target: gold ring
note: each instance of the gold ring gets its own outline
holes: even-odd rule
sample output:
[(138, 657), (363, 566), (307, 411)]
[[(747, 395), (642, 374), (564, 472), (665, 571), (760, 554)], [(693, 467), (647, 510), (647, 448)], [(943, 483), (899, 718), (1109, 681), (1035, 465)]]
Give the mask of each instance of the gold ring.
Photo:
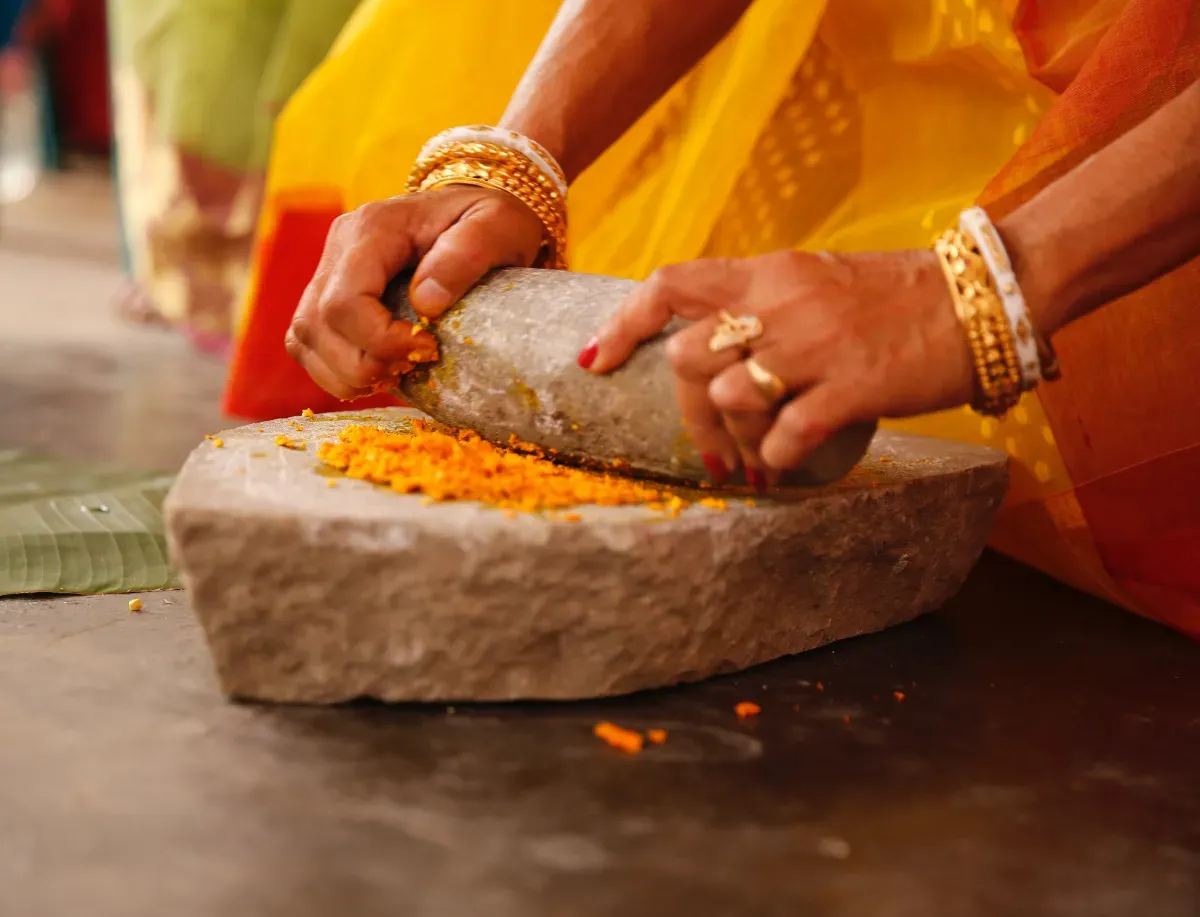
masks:
[(734, 348), (742, 348), (763, 334), (763, 324), (757, 316), (734, 316), (722, 309), (718, 315), (719, 320), (709, 340), (709, 350), (714, 353)]
[(774, 405), (781, 401), (787, 393), (787, 386), (778, 376), (763, 367), (753, 358), (744, 360), (744, 365), (757, 389), (770, 404)]

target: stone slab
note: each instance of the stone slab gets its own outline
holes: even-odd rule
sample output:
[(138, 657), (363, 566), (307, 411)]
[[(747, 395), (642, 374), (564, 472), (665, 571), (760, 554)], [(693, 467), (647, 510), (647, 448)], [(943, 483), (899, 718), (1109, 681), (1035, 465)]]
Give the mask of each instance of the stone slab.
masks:
[[(992, 450), (889, 433), (878, 436), (870, 460), (846, 481), (820, 489), (782, 491), (772, 500), (732, 499), (726, 512), (693, 505), (672, 520), (643, 507), (582, 507), (577, 523), (536, 515), (509, 516), (473, 503), (425, 505), (423, 499), (344, 479), (331, 488), (318, 469), (314, 446), (352, 421), (399, 423), (415, 412), (394, 410), (302, 420), (303, 434), (283, 420), (224, 433), (224, 449), (204, 443), (190, 457), (164, 507), (172, 551), (208, 640), (222, 687), (230, 695), (271, 701), (329, 703), (365, 696), (391, 701), (561, 699), (612, 695), (705, 678), (900, 623), (941, 605), (957, 590), (982, 550), (1006, 488), (1006, 459)], [(308, 441), (307, 451), (283, 450), (272, 443), (279, 431)]]
[[(707, 480), (704, 464), (684, 430), (675, 395), (675, 381), (664, 351), (667, 335), (661, 335), (642, 345), (622, 368), (601, 378), (577, 367), (576, 357), (601, 324), (638, 284), (625, 279), (569, 272), (513, 268), (491, 273), (439, 321), (434, 331), (440, 344), (441, 361), (404, 377), (402, 397), (444, 424), (474, 430), (492, 442), (506, 443), (510, 436), (567, 454), (605, 462), (623, 461), (640, 472), (693, 482)], [(875, 431), (874, 424), (852, 426), (834, 436), (812, 455), (804, 467), (789, 474), (788, 483), (798, 485), (823, 484), (841, 478), (861, 459)], [(393, 313), (410, 320), (416, 318), (407, 301), (407, 277), (401, 275), (382, 296)], [(683, 326), (677, 321), (668, 330)]]

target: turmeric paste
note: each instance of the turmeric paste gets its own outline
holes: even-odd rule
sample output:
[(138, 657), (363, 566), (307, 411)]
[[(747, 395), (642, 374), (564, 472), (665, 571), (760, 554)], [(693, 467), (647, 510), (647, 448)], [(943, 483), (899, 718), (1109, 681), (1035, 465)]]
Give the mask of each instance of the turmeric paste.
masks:
[[(411, 423), (411, 431), (390, 432), (378, 426), (353, 425), (343, 428), (337, 441), (322, 443), (317, 452), (320, 461), (349, 477), (386, 486), (400, 493), (424, 495), (429, 502), (475, 501), (508, 511), (533, 512), (563, 510), (583, 505), (644, 505), (675, 517), (689, 502), (658, 485), (617, 475), (556, 464), (541, 449), (512, 440), (507, 447), (499, 447), (468, 431), (447, 432), (420, 418)], [(710, 509), (726, 508), (720, 500), (701, 500)], [(575, 522), (576, 513), (562, 518)]]

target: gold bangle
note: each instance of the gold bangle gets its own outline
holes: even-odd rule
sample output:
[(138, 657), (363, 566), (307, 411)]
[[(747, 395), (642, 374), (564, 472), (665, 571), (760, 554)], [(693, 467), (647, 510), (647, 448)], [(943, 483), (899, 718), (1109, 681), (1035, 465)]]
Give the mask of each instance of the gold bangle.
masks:
[(977, 393), (971, 405), (979, 413), (1001, 417), (1018, 402), (1023, 391), (1020, 364), (1008, 317), (984, 260), (972, 238), (951, 228), (936, 241), (934, 247), (948, 284), (957, 315), (967, 337), (976, 373)]
[(556, 165), (553, 173), (557, 181), (550, 177), (534, 162), (519, 152), (490, 142), (477, 140), (449, 143), (418, 159), (410, 176), (410, 184), (420, 184), (422, 177), (450, 162), (463, 159), (490, 162), (509, 171), (525, 174), (538, 185), (550, 200), (561, 200), (560, 185), (566, 185), (561, 171)]
[(519, 152), (491, 143), (479, 141), (459, 141), (449, 143), (418, 159), (410, 174), (407, 186), (408, 193), (431, 191), (454, 183), (491, 188), (510, 194), (532, 210), (544, 227), (546, 254), (536, 263), (556, 269), (566, 269), (567, 222), (565, 202), (555, 181), (530, 159)]

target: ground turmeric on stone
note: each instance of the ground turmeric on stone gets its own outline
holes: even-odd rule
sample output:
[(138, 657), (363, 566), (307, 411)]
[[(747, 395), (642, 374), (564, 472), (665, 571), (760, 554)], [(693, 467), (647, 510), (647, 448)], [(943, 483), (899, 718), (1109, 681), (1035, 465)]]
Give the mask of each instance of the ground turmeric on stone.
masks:
[[(353, 425), (343, 428), (336, 442), (322, 443), (317, 452), (320, 461), (349, 477), (386, 486), (400, 493), (422, 494), (432, 502), (453, 501), (474, 501), (510, 511), (533, 512), (563, 510), (588, 504), (607, 506), (644, 505), (675, 517), (689, 502), (661, 486), (619, 475), (561, 465), (549, 460), (541, 449), (514, 441), (503, 449), (468, 431), (449, 432), (416, 418), (408, 431), (389, 431), (374, 425)], [(721, 501), (704, 500), (709, 509), (725, 508)]]

